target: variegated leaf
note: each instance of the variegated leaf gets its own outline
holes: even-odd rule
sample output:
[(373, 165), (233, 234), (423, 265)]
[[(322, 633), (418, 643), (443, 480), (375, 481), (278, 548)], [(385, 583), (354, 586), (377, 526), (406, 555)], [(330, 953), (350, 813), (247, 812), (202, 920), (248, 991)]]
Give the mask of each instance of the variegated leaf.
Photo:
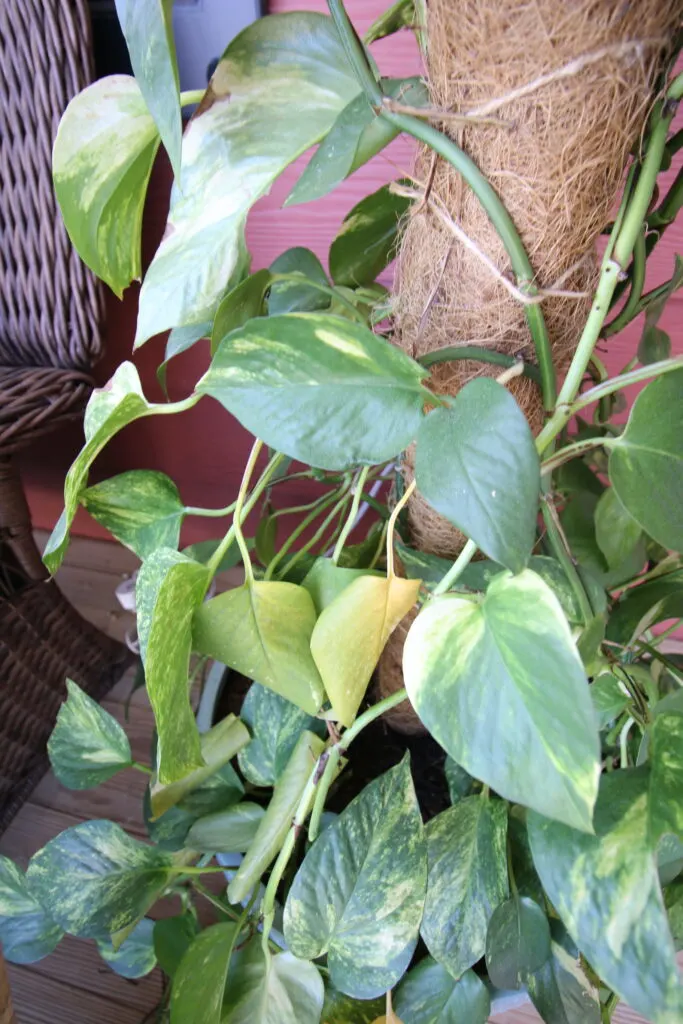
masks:
[(163, 472), (148, 470), (132, 470), (110, 478), (83, 491), (79, 499), (90, 515), (143, 560), (160, 547), (177, 549), (185, 510), (175, 483)]
[(551, 938), (549, 923), (543, 910), (533, 899), (515, 894), (496, 908), (489, 922), (486, 939), (486, 966), (490, 980), (497, 987), (503, 989), (519, 989), (525, 982), (528, 975), (542, 967), (550, 956)]
[(442, 965), (427, 957), (411, 970), (400, 984), (395, 997), (395, 1008), (404, 1024), (476, 1024), (485, 1024), (490, 1012), (491, 1002), (488, 990), (480, 978), (472, 970), (468, 970), (456, 981)]
[(71, 680), (67, 679), (67, 700), (61, 705), (55, 726), (47, 745), (51, 766), (59, 781), (66, 787), (77, 790), (93, 788), (104, 782), (118, 772), (132, 764), (131, 747), (125, 732), (115, 719)]
[(650, 756), (651, 772), (648, 803), (649, 831), (651, 841), (654, 848), (664, 834), (671, 834), (683, 841), (683, 714), (658, 714), (653, 721), (650, 736)]
[(241, 719), (251, 732), (250, 742), (238, 754), (239, 767), (248, 781), (257, 786), (273, 787), (280, 777), (290, 757), (300, 735), (305, 730), (325, 735), (325, 724), (308, 715), (296, 706), (270, 689), (254, 683), (250, 688), (242, 706)]
[(330, 272), (335, 284), (354, 288), (373, 283), (378, 275), (395, 258), (398, 242), (400, 221), (410, 207), (410, 200), (391, 191), (390, 186), (386, 185), (363, 199), (350, 210), (330, 248), (329, 260)]
[(97, 942), (98, 950), (102, 958), (116, 974), (128, 979), (137, 979), (146, 976), (155, 968), (157, 961), (154, 949), (154, 921), (148, 918), (143, 918), (133, 929), (130, 934), (116, 950), (111, 940), (101, 940)]
[(0, 855), (0, 940), (3, 954), (7, 961), (20, 964), (33, 963), (47, 956), (54, 950), (64, 934), (63, 930), (51, 917), (30, 890), (23, 871), (6, 857)]
[(260, 937), (256, 936), (245, 946), (235, 951), (228, 975), (221, 1024), (319, 1024), (324, 998), (324, 985), (315, 964), (298, 959), (289, 952), (283, 952), (273, 956), (265, 947)]
[(544, 1021), (554, 1024), (601, 1024), (601, 1008), (597, 991), (588, 979), (576, 957), (571, 955), (563, 946), (555, 942), (551, 942), (551, 954), (544, 965), (527, 977), (525, 984), (534, 1005)]
[(225, 988), (233, 950), (238, 934), (238, 926), (230, 921), (211, 926), (199, 933), (186, 950), (174, 973), (170, 1009), (171, 1024), (219, 1024), (223, 1021), (222, 1010)]
[(246, 801), (223, 810), (217, 811), (197, 819), (191, 827), (187, 836), (186, 845), (189, 849), (230, 853), (246, 852), (252, 845), (265, 814), (264, 809), (258, 804)]

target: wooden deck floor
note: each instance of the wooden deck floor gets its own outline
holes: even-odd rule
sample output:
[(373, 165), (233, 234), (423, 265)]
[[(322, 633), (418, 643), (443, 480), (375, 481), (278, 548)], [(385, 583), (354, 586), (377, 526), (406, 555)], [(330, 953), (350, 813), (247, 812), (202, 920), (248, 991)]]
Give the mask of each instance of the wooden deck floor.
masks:
[[(162, 976), (158, 970), (140, 981), (128, 981), (114, 974), (102, 961), (93, 943), (66, 937), (52, 955), (32, 966), (7, 965), (18, 1024), (136, 1024), (155, 1020), (154, 1009), (162, 996)], [(80, 792), (67, 791), (49, 772), (0, 840), (0, 852), (25, 865), (32, 853), (59, 832), (81, 821), (99, 817), (114, 819), (138, 838), (146, 838), (141, 815), (141, 799), (145, 784), (144, 776), (132, 771), (119, 774), (96, 790)], [(113, 593), (118, 583), (138, 565), (134, 556), (115, 545), (89, 540), (74, 540), (58, 577), (62, 590), (83, 615), (111, 635), (121, 638), (133, 624), (133, 616), (121, 610)], [(128, 721), (125, 714), (125, 703), (131, 688), (130, 674), (110, 692), (103, 705), (127, 728), (135, 758), (146, 762), (154, 718), (143, 690), (137, 692), (131, 700)], [(498, 1024), (529, 1024), (540, 1019), (534, 1011), (527, 1008), (491, 1018)], [(636, 1024), (644, 1019), (622, 1006), (615, 1015), (615, 1024)], [(157, 910), (160, 916), (177, 911), (171, 902)]]

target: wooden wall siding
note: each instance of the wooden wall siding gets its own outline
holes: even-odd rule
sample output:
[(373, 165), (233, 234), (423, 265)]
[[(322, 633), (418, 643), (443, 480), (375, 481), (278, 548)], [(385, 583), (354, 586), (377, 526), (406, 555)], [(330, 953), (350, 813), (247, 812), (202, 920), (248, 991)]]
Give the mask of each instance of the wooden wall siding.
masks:
[[(121, 432), (97, 462), (92, 479), (100, 479), (131, 468), (159, 468), (174, 477), (187, 503), (206, 506), (227, 504), (233, 497), (250, 443), (248, 435), (213, 402), (207, 399), (189, 413), (164, 420), (144, 419)], [(412, 143), (402, 138), (340, 186), (330, 198), (286, 210), (280, 207), (305, 160), (289, 170), (264, 199), (259, 202), (249, 218), (248, 235), (254, 270), (267, 265), (284, 249), (293, 245), (308, 245), (325, 261), (328, 247), (347, 211), (363, 196), (411, 166)], [(44, 440), (24, 456), (22, 464), (36, 527), (51, 528), (62, 508), (62, 478), (81, 443), (82, 431), (78, 424)], [(123, 359), (131, 357), (138, 287), (132, 286), (120, 303), (111, 294), (108, 299), (107, 353), (96, 372), (103, 383)], [(155, 170), (146, 212), (144, 256), (149, 261), (164, 228), (170, 179), (167, 165), (161, 157)], [(419, 56), (412, 35), (404, 33), (376, 45), (375, 52), (383, 73), (400, 77), (420, 72)], [(168, 374), (172, 396), (185, 395), (207, 364), (206, 351), (195, 349), (176, 360)], [(668, 234), (658, 248), (648, 285), (670, 277), (675, 251), (683, 251), (683, 225)], [(135, 357), (148, 395), (160, 399), (154, 368), (162, 358), (163, 340), (150, 341)], [(608, 345), (603, 354), (610, 368), (616, 371), (627, 361), (635, 347), (640, 329), (638, 324)], [(390, 0), (348, 0), (347, 6), (361, 33), (386, 6)], [(679, 297), (670, 306), (661, 325), (672, 334), (677, 352), (683, 351), (683, 333), (680, 326), (682, 301)], [(326, 0), (271, 0), (271, 10), (278, 13), (298, 9), (326, 11)], [(187, 542), (214, 534), (215, 527), (210, 520), (193, 520), (186, 527)], [(82, 512), (77, 519), (76, 532), (90, 536), (105, 536), (98, 526)], [(300, 487), (293, 486), (288, 496), (294, 505), (302, 495)]]

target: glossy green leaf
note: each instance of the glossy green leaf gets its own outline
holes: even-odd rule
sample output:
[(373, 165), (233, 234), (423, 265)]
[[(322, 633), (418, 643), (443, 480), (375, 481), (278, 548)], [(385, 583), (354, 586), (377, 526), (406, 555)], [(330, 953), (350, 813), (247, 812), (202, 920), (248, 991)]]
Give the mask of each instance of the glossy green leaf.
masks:
[(157, 961), (153, 943), (154, 923), (151, 919), (143, 918), (134, 928), (130, 934), (116, 950), (110, 940), (99, 940), (97, 944), (98, 950), (102, 958), (116, 974), (129, 979), (136, 979), (146, 976), (155, 968)]
[(184, 134), (181, 177), (173, 190), (167, 230), (143, 282), (136, 339), (138, 345), (166, 328), (211, 319), (216, 304), (243, 261), (245, 220), (253, 203), (268, 191), (283, 169), (325, 135), (344, 106), (360, 91), (331, 19), (317, 13), (295, 12), (257, 20), (230, 42), (215, 71), (205, 97)]
[(195, 650), (221, 662), (278, 693), (310, 714), (315, 714), (322, 706), (324, 693), (319, 674), (312, 657), (309, 644), (315, 621), (315, 610), (309, 594), (302, 588), (290, 583), (256, 581), (225, 592), (202, 605), (194, 615), (193, 644)]
[(354, 206), (345, 218), (340, 231), (332, 243), (329, 258), (330, 272), (335, 284), (353, 287), (372, 283), (381, 272), (395, 258), (398, 242), (400, 221), (410, 208), (410, 200), (392, 193), (389, 186), (384, 186)]
[(624, 433), (610, 442), (609, 474), (614, 490), (629, 513), (649, 535), (665, 547), (679, 551), (683, 550), (683, 517), (671, 513), (683, 505), (683, 369), (654, 379), (638, 396), (633, 406)]
[(53, 952), (63, 935), (63, 930), (49, 915), (30, 890), (23, 871), (6, 857), (0, 855), (0, 940), (4, 957), (9, 962), (21, 964), (33, 963)]
[(119, 771), (131, 765), (132, 757), (129, 741), (121, 725), (106, 711), (71, 680), (66, 679), (68, 698), (60, 707), (54, 729), (49, 739), (47, 748), (51, 766), (59, 781), (66, 787), (77, 790), (93, 788), (110, 778)]
[(204, 765), (174, 783), (161, 784), (155, 779), (151, 792), (152, 811), (155, 817), (162, 815), (171, 808), (180, 804), (195, 817), (217, 810), (216, 801), (221, 800), (225, 808), (235, 802), (242, 796), (242, 788), (238, 778), (228, 763), (249, 741), (249, 733), (241, 720), (230, 714), (201, 737), (201, 754)]
[(131, 281), (141, 277), (141, 238), (142, 214), (149, 178), (159, 142), (158, 132), (134, 78), (123, 75), (114, 75), (99, 80), (76, 95), (70, 102), (58, 128), (53, 150), (53, 179), (57, 198), (70, 239), (83, 261), (120, 296)]
[(296, 956), (313, 959), (326, 952), (331, 981), (339, 990), (357, 999), (372, 999), (396, 984), (408, 966), (416, 944), (424, 904), (427, 873), (425, 842), (421, 818), (406, 756), (400, 764), (369, 784), (318, 838), (309, 851), (292, 884), (285, 907), (284, 926), (286, 941)]
[(548, 921), (542, 909), (531, 899), (515, 895), (497, 907), (490, 920), (486, 940), (486, 965), (489, 977), (495, 986), (504, 989), (519, 989), (525, 982), (528, 974), (540, 968), (550, 956), (551, 937)]
[(597, 504), (595, 512), (595, 524), (596, 540), (610, 568), (617, 568), (632, 553), (642, 534), (640, 526), (625, 509), (612, 487), (604, 491)]
[(603, 672), (591, 683), (590, 693), (594, 708), (598, 717), (598, 722), (601, 729), (616, 718), (629, 704), (629, 695), (623, 683), (611, 672)]
[(203, 851), (212, 851), (236, 853), (247, 851), (252, 844), (265, 814), (264, 810), (259, 804), (245, 802), (198, 819), (189, 830), (186, 843), (188, 848)]
[(222, 1007), (231, 956), (237, 935), (237, 925), (230, 921), (209, 927), (196, 936), (183, 956), (175, 971), (171, 993), (170, 1014), (170, 1024), (220, 1024), (225, 1019), (222, 1015)]
[(180, 174), (182, 127), (178, 75), (172, 24), (172, 0), (116, 0), (117, 13), (128, 49), (135, 77), (145, 102), (153, 117), (176, 176)]
[(421, 9), (420, 5), (424, 6), (424, 0), (395, 0), (373, 23), (362, 40), (367, 45), (393, 34), (404, 28), (412, 28)]
[(625, 645), (630, 643), (646, 629), (665, 620), (683, 617), (683, 571), (678, 571), (628, 589), (614, 607), (607, 627), (607, 638)]
[(683, 840), (683, 714), (665, 714), (656, 715), (651, 727), (649, 758), (651, 769), (648, 811), (650, 840), (655, 847), (663, 835), (670, 833)]
[(277, 530), (277, 518), (272, 515), (270, 511), (266, 510), (263, 514), (256, 530), (254, 547), (258, 559), (265, 568), (274, 557), (276, 552)]
[(274, 956), (263, 948), (261, 938), (256, 936), (247, 945), (235, 951), (228, 976), (221, 1024), (319, 1024), (324, 998), (324, 985), (315, 964), (298, 959), (286, 951)]
[(489, 378), (478, 378), (468, 383), (448, 407), (434, 410), (425, 419), (420, 428), (415, 467), (417, 487), (429, 503), (477, 544), (485, 554), (514, 572), (519, 572), (528, 562), (535, 538), (540, 486), (540, 464), (529, 425), (516, 400), (502, 385)]
[(241, 719), (251, 732), (251, 740), (238, 754), (239, 767), (246, 779), (254, 785), (262, 787), (273, 787), (282, 774), (301, 734), (305, 730), (325, 736), (326, 732), (324, 723), (308, 715), (289, 701), (267, 688), (255, 683), (249, 689), (241, 710)]
[[(301, 247), (295, 247), (284, 251), (271, 265), (270, 270), (273, 275), (287, 274), (292, 276), (289, 281), (274, 282), (268, 297), (268, 315), (275, 315), (293, 312), (307, 312), (325, 309), (330, 306), (331, 296), (320, 290), (315, 284), (329, 287), (329, 282), (324, 269), (318, 258), (311, 250)], [(306, 280), (298, 281), (294, 275), (302, 275)]]
[(368, 570), (348, 568), (335, 564), (331, 558), (321, 557), (317, 558), (301, 584), (310, 594), (318, 616), (329, 605), (353, 582), (360, 577), (369, 575), (382, 576), (380, 572), (370, 574)]
[(578, 961), (556, 942), (551, 942), (551, 955), (541, 967), (526, 978), (526, 986), (535, 1007), (546, 1024), (601, 1024), (601, 1010), (597, 992), (586, 976)]
[(395, 576), (383, 577), (365, 575), (350, 583), (320, 614), (315, 624), (310, 642), (311, 651), (319, 671), (336, 720), (348, 727), (352, 724), (383, 650), (391, 633), (413, 606), (418, 596), (420, 581), (406, 580)]
[(428, 956), (409, 972), (401, 983), (395, 995), (394, 1007), (403, 1024), (471, 1024), (486, 1024), (491, 1008), (491, 1000), (486, 986), (473, 971), (468, 970), (456, 981), (443, 967)]
[(269, 270), (263, 269), (246, 278), (228, 292), (217, 307), (211, 334), (211, 349), (213, 355), (223, 339), (235, 329), (242, 327), (254, 318), (263, 316), (267, 313), (266, 296), (272, 282), (272, 275)]
[(143, 799), (143, 815), (149, 837), (159, 848), (169, 851), (179, 851), (186, 847), (192, 848), (187, 836), (194, 823), (209, 815), (223, 811), (238, 803), (244, 795), (244, 788), (239, 777), (229, 763), (217, 769), (212, 766), (212, 774), (161, 814), (155, 817), (152, 808), (152, 791), (156, 805), (165, 800), (174, 798), (173, 790), (182, 785), (185, 781), (166, 787), (148, 789)]
[(405, 683), (412, 704), (432, 735), (459, 765), (510, 801), (518, 802), (589, 831), (598, 783), (600, 751), (596, 721), (584, 672), (559, 602), (546, 584), (529, 569), (514, 577), (504, 573), (495, 578), (481, 602), (450, 594), (425, 606), (408, 633), (403, 660)]
[(173, 860), (170, 856), (129, 837), (120, 826), (108, 821), (96, 820), (82, 823), (65, 830), (31, 858), (26, 876), (29, 889), (64, 931), (82, 937), (105, 938), (135, 923), (159, 897), (172, 877)]
[[(399, 129), (376, 112), (363, 92), (352, 99), (341, 112), (309, 162), (287, 198), (285, 205), (290, 206), (314, 200), (326, 195), (332, 191), (347, 177), (387, 146), (399, 133)], [(406, 105), (423, 107), (428, 101), (428, 93), (421, 78), (382, 79), (382, 88), (384, 93)]]
[(165, 473), (148, 470), (133, 470), (118, 475), (86, 489), (79, 498), (89, 514), (108, 530), (122, 543), (144, 560), (159, 547), (177, 548), (185, 510), (175, 483)]
[(476, 782), (473, 778), (450, 757), (446, 757), (444, 764), (444, 770), (450, 798), (452, 804), (454, 805), (465, 798), (472, 795)]
[(156, 376), (162, 389), (166, 392), (167, 369), (170, 360), (188, 350), (198, 342), (211, 336), (212, 322), (203, 322), (171, 330), (167, 339), (163, 361), (157, 369)]
[(383, 997), (374, 1000), (364, 1001), (355, 1000), (340, 992), (328, 983), (326, 988), (321, 1020), (324, 1024), (372, 1024), (385, 1009), (386, 1001)]
[(671, 354), (671, 338), (665, 331), (658, 327), (646, 323), (637, 350), (638, 359), (641, 364), (648, 365), (669, 358)]
[(154, 951), (159, 965), (164, 972), (169, 978), (173, 978), (182, 959), (198, 932), (199, 924), (191, 913), (186, 912), (175, 917), (162, 919), (155, 922), (153, 936)]
[(518, 804), (510, 808), (508, 823), (508, 852), (510, 872), (514, 878), (518, 894), (530, 898), (540, 906), (545, 906), (545, 898), (540, 879), (534, 865), (528, 835), (526, 823), (527, 810)]
[(639, 1013), (658, 1024), (676, 1024), (683, 1011), (683, 994), (647, 830), (647, 770), (620, 770), (603, 776), (594, 819), (596, 835), (590, 836), (532, 813), (529, 817), (529, 833), (534, 860), (546, 892), (572, 938), (603, 981)]
[(67, 474), (64, 487), (65, 508), (45, 547), (43, 559), (50, 572), (54, 574), (61, 564), (68, 544), (69, 530), (77, 509), (81, 492), (85, 485), (92, 462), (113, 436), (126, 425), (141, 417), (154, 413), (160, 407), (149, 404), (143, 395), (138, 372), (132, 363), (125, 362), (120, 365), (111, 379), (103, 388), (94, 390), (87, 404), (84, 424), (85, 444), (71, 466)]
[(329, 315), (308, 313), (253, 320), (222, 340), (207, 374), (199, 382), (195, 390), (213, 396), (251, 432), (283, 453), (321, 469), (345, 469), (361, 463), (381, 463), (396, 455), (416, 436), (424, 403), (430, 396), (421, 383), (427, 372), (406, 355), (362, 325)]
[(188, 683), (190, 659), (192, 648), (192, 621), (195, 610), (202, 602), (210, 581), (210, 573), (206, 567), (169, 548), (157, 548), (143, 564), (138, 576), (136, 588), (137, 621), (141, 655), (145, 670), (146, 688), (154, 713), (158, 737), (157, 772), (161, 784), (176, 782), (203, 765), (199, 734), (190, 700)]
[(462, 800), (430, 821), (426, 828), (428, 863), (427, 894), (421, 928), (421, 935), (431, 955), (457, 979), (483, 956), (486, 945), (487, 926), (495, 908), (508, 897), (508, 880), (506, 853), (507, 805), (501, 801), (472, 796)]
[(229, 902), (238, 903), (245, 899), (279, 852), (292, 821), (302, 794), (317, 760), (324, 747), (323, 741), (313, 733), (304, 731), (300, 736), (283, 772), (275, 786), (271, 800), (253, 841), (228, 888)]

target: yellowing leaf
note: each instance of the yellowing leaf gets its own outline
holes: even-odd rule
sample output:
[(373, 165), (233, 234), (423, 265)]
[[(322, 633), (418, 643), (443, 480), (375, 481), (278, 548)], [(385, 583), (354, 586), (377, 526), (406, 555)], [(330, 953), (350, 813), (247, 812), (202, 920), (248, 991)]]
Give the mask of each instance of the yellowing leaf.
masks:
[(386, 577), (363, 576), (355, 580), (338, 595), (323, 611), (316, 623), (311, 639), (311, 650), (337, 720), (346, 726), (351, 725), (362, 700), (371, 677), (390, 634), (415, 603), (420, 585), (420, 580), (406, 580), (394, 576)]

